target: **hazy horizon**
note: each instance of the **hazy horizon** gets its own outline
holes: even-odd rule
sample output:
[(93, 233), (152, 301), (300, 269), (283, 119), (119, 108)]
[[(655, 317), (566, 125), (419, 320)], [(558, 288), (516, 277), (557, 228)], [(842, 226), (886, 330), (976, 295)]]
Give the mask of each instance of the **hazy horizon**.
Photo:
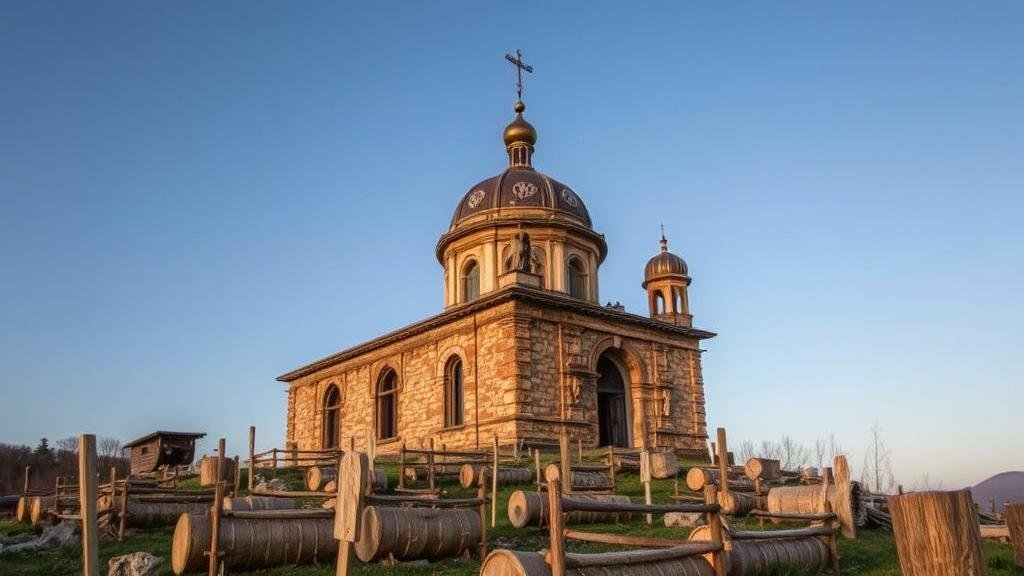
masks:
[(960, 487), (1024, 465), (1018, 441), (1024, 426), (1009, 408), (1024, 401), (1024, 369), (1018, 360), (1024, 314), (1017, 288), (1024, 284), (1024, 79), (1020, 64), (1024, 4), (998, 1), (979, 6), (947, 2), (797, 2), (781, 5), (662, 3), (624, 8), (586, 3), (336, 5), (332, 3), (15, 3), (0, 21), (0, 266), (0, 358), (5, 416), (0, 422), (0, 442), (28, 445), (87, 432), (129, 440), (158, 429), (206, 432), (204, 454), (225, 436), (231, 453), (245, 453), (248, 425), (256, 425), (259, 449), (284, 445), (285, 397), (279, 374), (442, 311), (442, 270), (432, 253), (459, 200), (473, 184), (504, 169), (501, 129), (513, 118), (514, 72), (502, 55), (519, 47), (536, 72), (525, 80), (526, 116), (539, 132), (534, 165), (575, 188), (610, 247), (600, 273), (601, 301), (621, 301), (631, 313), (646, 314), (642, 266), (658, 250), (659, 224), (693, 276), (689, 298), (695, 326), (719, 335), (702, 343), (709, 432), (726, 426), (732, 447), (790, 436), (813, 450), (815, 439), (836, 435), (859, 478), (870, 430), (877, 423), (890, 449), (897, 482)]

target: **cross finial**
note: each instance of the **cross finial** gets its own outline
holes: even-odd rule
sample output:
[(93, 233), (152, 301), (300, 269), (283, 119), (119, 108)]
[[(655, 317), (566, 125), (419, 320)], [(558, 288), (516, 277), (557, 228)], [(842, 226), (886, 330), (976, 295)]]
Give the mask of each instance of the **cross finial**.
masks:
[(521, 50), (517, 49), (515, 56), (507, 52), (504, 58), (517, 67), (517, 90), (518, 100), (522, 101), (522, 73), (524, 70), (528, 73), (533, 73), (533, 67), (527, 64), (522, 58)]
[(660, 225), (661, 233), (661, 238), (660, 242), (662, 251), (667, 251), (667, 239), (665, 235), (665, 230), (663, 224)]

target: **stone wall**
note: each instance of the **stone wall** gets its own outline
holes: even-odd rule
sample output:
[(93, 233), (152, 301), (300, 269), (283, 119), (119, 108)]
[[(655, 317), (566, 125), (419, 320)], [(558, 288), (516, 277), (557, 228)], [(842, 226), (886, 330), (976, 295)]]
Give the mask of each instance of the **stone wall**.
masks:
[[(563, 413), (571, 435), (590, 448), (598, 444), (596, 363), (605, 352), (622, 370), (627, 382), (632, 444), (658, 446), (696, 455), (706, 455), (706, 427), (699, 340), (613, 318), (601, 318), (561, 308), (511, 300), (397, 341), (345, 360), (294, 381), (289, 391), (288, 442), (296, 442), (300, 448), (321, 448), (323, 435), (323, 399), (329, 386), (337, 385), (342, 392), (341, 445), (347, 447), (351, 436), (362, 450), (376, 430), (376, 386), (383, 371), (392, 368), (398, 376), (398, 438), (378, 442), (378, 452), (396, 451), (402, 440), (410, 446), (425, 446), (430, 437), (450, 448), (487, 448), (496, 433), (503, 445), (515, 439), (540, 446), (557, 444)], [(444, 386), (446, 362), (454, 355), (462, 359), (464, 382), (464, 425), (444, 428)]]

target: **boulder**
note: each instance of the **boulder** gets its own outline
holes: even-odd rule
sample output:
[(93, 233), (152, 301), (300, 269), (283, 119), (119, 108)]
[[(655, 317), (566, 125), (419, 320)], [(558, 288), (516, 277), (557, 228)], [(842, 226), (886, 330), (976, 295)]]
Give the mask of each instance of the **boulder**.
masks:
[(697, 513), (669, 512), (664, 515), (664, 525), (667, 527), (676, 527), (691, 528), (700, 526), (704, 524), (703, 514)]
[(111, 558), (108, 564), (108, 576), (152, 576), (156, 574), (164, 560), (161, 558), (145, 552), (138, 552), (130, 554)]

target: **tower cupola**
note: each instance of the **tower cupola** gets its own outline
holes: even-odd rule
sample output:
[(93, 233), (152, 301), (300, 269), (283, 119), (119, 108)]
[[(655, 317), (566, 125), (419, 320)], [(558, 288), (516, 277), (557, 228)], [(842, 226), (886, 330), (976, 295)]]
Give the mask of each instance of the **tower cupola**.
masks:
[(646, 263), (643, 288), (647, 291), (651, 318), (689, 327), (692, 326), (692, 316), (689, 312), (687, 289), (691, 282), (686, 262), (679, 256), (669, 251), (667, 239), (662, 231), (660, 252)]

